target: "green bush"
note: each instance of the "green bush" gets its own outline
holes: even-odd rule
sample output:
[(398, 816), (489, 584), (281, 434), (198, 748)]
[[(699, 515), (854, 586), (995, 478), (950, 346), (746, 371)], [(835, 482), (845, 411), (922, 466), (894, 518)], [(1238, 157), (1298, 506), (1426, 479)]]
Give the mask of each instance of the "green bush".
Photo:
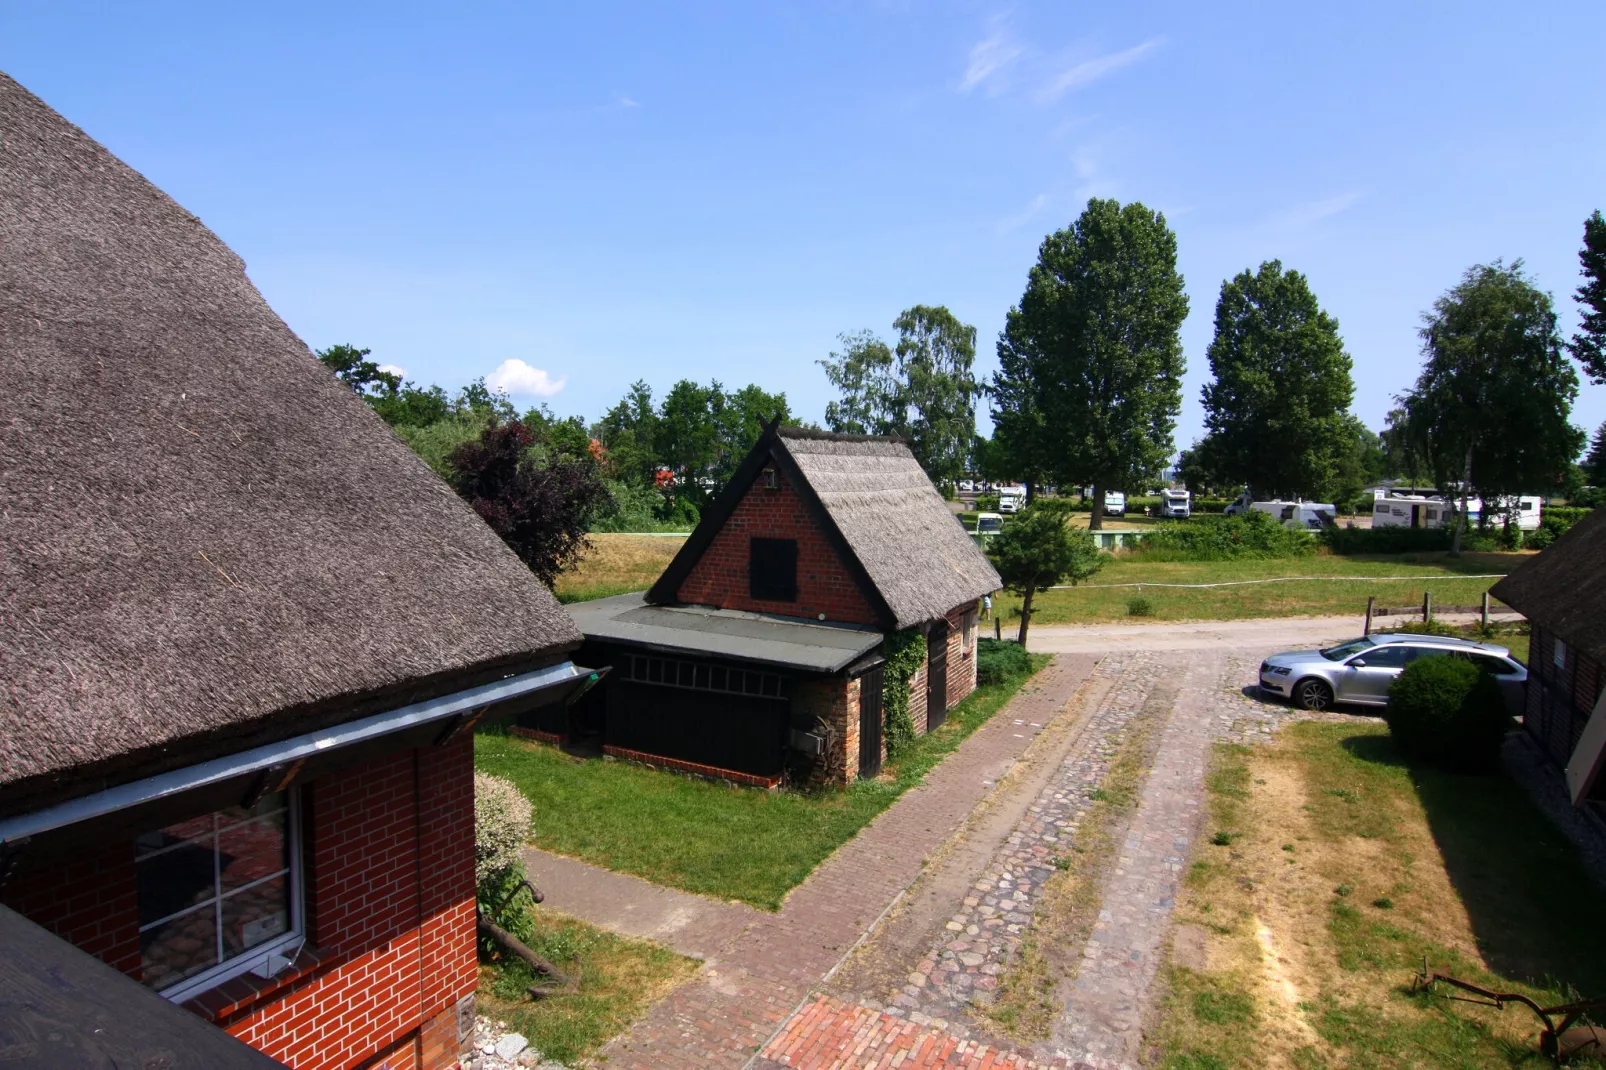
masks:
[(1560, 527), (1558, 534), (1571, 526), (1592, 512), (1593, 508), (1573, 506), (1544, 506), (1541, 511), (1543, 520), (1555, 520)]
[(981, 512), (998, 512), (1000, 499), (998, 495), (984, 495), (976, 497), (976, 511)]
[(1458, 772), (1485, 772), (1497, 767), (1501, 742), (1511, 723), (1497, 681), (1465, 657), (1438, 655), (1414, 659), (1393, 682), (1383, 716), (1398, 747), (1405, 755)]
[(1027, 651), (1019, 644), (1011, 640), (1001, 640), (981, 638), (977, 646), (977, 682), (982, 685), (1000, 683), (1010, 677), (1029, 673), (1030, 665)]
[(1155, 609), (1153, 602), (1145, 597), (1137, 596), (1128, 599), (1126, 604), (1128, 615), (1136, 617), (1150, 617), (1154, 615)]
[(1461, 633), (1452, 626), (1444, 623), (1435, 618), (1427, 621), (1409, 621), (1396, 626), (1381, 630), (1382, 633), (1401, 633), (1420, 634), (1447, 637), (1461, 637)]
[(1135, 555), (1152, 560), (1206, 561), (1236, 559), (1262, 559), (1310, 556), (1318, 545), (1310, 532), (1287, 527), (1266, 513), (1252, 512), (1245, 515), (1227, 516), (1203, 515), (1186, 520), (1157, 525), (1145, 537)]
[(1316, 535), (1321, 543), (1335, 554), (1388, 554), (1441, 551), (1450, 549), (1452, 531), (1445, 529), (1398, 527), (1385, 527), (1368, 529), (1338, 526), (1323, 529)]

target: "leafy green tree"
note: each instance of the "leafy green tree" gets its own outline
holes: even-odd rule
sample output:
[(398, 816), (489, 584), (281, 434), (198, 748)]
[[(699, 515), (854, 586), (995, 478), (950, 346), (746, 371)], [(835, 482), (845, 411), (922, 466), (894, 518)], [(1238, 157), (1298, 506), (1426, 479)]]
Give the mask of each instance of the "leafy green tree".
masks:
[(1580, 329), (1573, 337), (1572, 351), (1594, 383), (1606, 385), (1606, 220), (1598, 209), (1585, 221), (1583, 246), (1580, 251), (1581, 273), (1586, 281), (1576, 291), (1576, 299), (1581, 307)]
[(1599, 488), (1606, 488), (1606, 422), (1603, 422), (1597, 430), (1582, 464), (1583, 473), (1589, 485)]
[(653, 487), (660, 462), (656, 450), (658, 415), (651, 387), (642, 379), (630, 385), (624, 398), (607, 411), (591, 431), (606, 450), (606, 470), (611, 477), (627, 484), (640, 487)]
[(907, 441), (913, 454), (934, 482), (951, 486), (965, 470), (975, 429), (975, 401), (980, 391), (973, 374), (976, 328), (961, 322), (946, 307), (917, 305), (901, 313), (893, 323), (899, 339), (893, 348), (869, 331), (841, 335), (842, 350), (819, 362), (841, 396), (826, 406), (826, 422), (833, 431), (863, 434), (899, 435)]
[(1202, 391), (1211, 455), (1220, 478), (1251, 487), (1257, 496), (1326, 500), (1336, 495), (1345, 468), (1352, 482), (1357, 445), (1356, 422), (1347, 414), (1354, 392), (1350, 357), (1344, 350), (1336, 321), (1321, 309), (1304, 276), (1272, 259), (1223, 283), (1215, 314), (1215, 336), (1207, 351), (1214, 379)]
[(316, 357), (340, 379), (360, 395), (367, 397), (394, 393), (402, 386), (402, 377), (393, 373), (382, 371), (378, 363), (367, 359), (371, 353), (370, 349), (364, 348), (360, 349), (348, 344), (338, 344), (316, 352)]
[(870, 330), (840, 335), (841, 352), (833, 351), (827, 359), (819, 361), (832, 385), (840, 392), (840, 398), (827, 403), (825, 414), (826, 424), (833, 432), (870, 435), (893, 433), (902, 387), (895, 370), (895, 359), (891, 348)]
[(1567, 421), (1579, 385), (1576, 373), (1565, 357), (1550, 296), (1533, 285), (1518, 260), (1508, 267), (1500, 262), (1470, 268), (1458, 284), (1435, 302), (1420, 331), (1426, 363), (1413, 389), (1401, 399), (1406, 409), (1406, 434), (1429, 460), (1439, 487), (1458, 486), (1462, 507), (1452, 542), (1452, 554), (1459, 555), (1468, 497), (1475, 492), (1486, 500), (1556, 487), (1582, 447), (1583, 435)]
[(1069, 580), (1074, 584), (1090, 577), (1101, 568), (1104, 560), (1089, 530), (1070, 526), (1064, 504), (1057, 500), (1038, 500), (1006, 524), (1002, 533), (990, 541), (987, 551), (1006, 589), (1022, 595), (1021, 621), (1017, 640), (1023, 647), (1027, 640), (1035, 593)]
[(1044, 474), (1063, 487), (1092, 485), (1094, 494), (1091, 528), (1101, 528), (1104, 491), (1132, 488), (1151, 480), (1172, 453), (1172, 433), (1180, 406), (1184, 362), (1179, 331), (1189, 305), (1176, 264), (1177, 243), (1163, 216), (1135, 202), (1124, 206), (1113, 200), (1093, 199), (1074, 225), (1044, 239), (1019, 305), (1011, 309), (998, 345), (1001, 370), (992, 387), (995, 414), (1023, 459), (1046, 466)]
[(723, 488), (769, 423), (778, 419), (783, 426), (791, 426), (794, 419), (784, 392), (771, 393), (753, 383), (739, 390), (725, 394), (723, 404), (716, 423), (718, 445), (711, 476), (719, 490)]
[(975, 400), (980, 392), (973, 374), (977, 328), (960, 322), (946, 307), (917, 305), (903, 312), (893, 323), (900, 336), (894, 351), (904, 390), (901, 433), (907, 438), (913, 455), (936, 484), (952, 487), (965, 470), (975, 429)]

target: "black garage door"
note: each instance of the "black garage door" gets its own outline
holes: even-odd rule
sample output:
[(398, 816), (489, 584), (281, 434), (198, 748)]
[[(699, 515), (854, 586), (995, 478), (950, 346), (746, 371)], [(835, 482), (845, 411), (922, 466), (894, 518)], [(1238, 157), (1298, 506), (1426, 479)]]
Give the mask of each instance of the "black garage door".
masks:
[(790, 711), (789, 681), (775, 674), (673, 658), (627, 654), (620, 658), (608, 686), (604, 742), (617, 747), (760, 776), (771, 776), (782, 772)]

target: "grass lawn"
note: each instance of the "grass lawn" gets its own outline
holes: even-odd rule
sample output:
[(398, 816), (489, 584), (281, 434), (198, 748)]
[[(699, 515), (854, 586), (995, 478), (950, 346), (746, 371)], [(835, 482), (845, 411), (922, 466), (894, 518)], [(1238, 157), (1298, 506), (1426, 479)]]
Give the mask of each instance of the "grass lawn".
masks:
[(1178, 935), (1164, 970), (1170, 989), (1153, 1036), (1161, 1065), (1174, 1070), (1259, 1066), (1476, 1067), (1548, 1066), (1535, 1047), (1539, 1020), (1524, 1008), (1494, 1009), (1415, 990), (1411, 980), (1424, 964), (1496, 990), (1522, 992), (1547, 1005), (1606, 992), (1606, 936), (1599, 923), (1606, 901), (1569, 844), (1514, 783), (1500, 776), (1457, 776), (1403, 763), (1381, 724), (1307, 723), (1290, 726), (1276, 743), (1255, 748), (1219, 747), (1209, 782), (1211, 824), (1195, 852), (1177, 908)]
[[(802, 881), (817, 865), (915, 783), (1014, 695), (1029, 677), (1021, 676), (979, 688), (955, 707), (939, 730), (922, 737), (875, 781), (859, 781), (845, 789), (806, 793), (729, 787), (620, 762), (572, 757), (553, 747), (487, 731), (476, 737), (476, 763), (481, 770), (513, 780), (534, 804), (533, 842), (541, 848), (672, 887), (777, 911), (786, 893)], [(1032, 673), (1047, 663), (1047, 656), (1031, 656)]]
[(536, 931), (528, 946), (579, 981), (578, 992), (532, 1000), (524, 992), (536, 977), (521, 960), (506, 960), (481, 966), (477, 996), (479, 1012), (521, 1034), (547, 1057), (567, 1064), (579, 1060), (628, 1027), (655, 1002), (697, 971), (698, 964), (661, 946), (612, 934), (538, 906), (531, 911)]
[(621, 534), (593, 534), (588, 537), (592, 546), (576, 568), (559, 576), (554, 591), (561, 602), (576, 602), (647, 589), (659, 576), (685, 541), (683, 537)]
[[(1441, 552), (1382, 556), (1343, 556), (1323, 554), (1303, 558), (1201, 562), (1158, 562), (1116, 555), (1084, 587), (1040, 593), (1034, 601), (1033, 624), (1105, 622), (1130, 618), (1128, 601), (1140, 596), (1150, 604), (1152, 618), (1162, 620), (1218, 620), (1287, 616), (1350, 615), (1362, 620), (1368, 595), (1376, 595), (1381, 606), (1419, 605), (1425, 588), (1437, 604), (1474, 606), (1496, 579), (1464, 579), (1467, 574), (1505, 574), (1527, 558), (1519, 553), (1467, 553), (1458, 561)], [(1195, 584), (1279, 577), (1315, 577), (1319, 576), (1392, 577), (1384, 580), (1310, 580), (1199, 589), (1121, 587), (1101, 589), (1096, 585), (1135, 583)], [(1004, 594), (996, 603), (1005, 622), (1013, 614), (1018, 621), (1019, 596)]]

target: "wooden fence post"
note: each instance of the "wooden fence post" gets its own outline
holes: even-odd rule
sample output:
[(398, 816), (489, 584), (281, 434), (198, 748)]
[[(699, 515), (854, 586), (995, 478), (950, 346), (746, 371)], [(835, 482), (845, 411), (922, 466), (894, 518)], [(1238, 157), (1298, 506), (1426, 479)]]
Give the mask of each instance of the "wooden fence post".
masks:
[(1431, 620), (1432, 610), (1431, 593), (1425, 590), (1424, 594), (1422, 610), (1422, 619), (1425, 624)]
[(1481, 610), (1481, 628), (1486, 631), (1489, 626), (1490, 595), (1487, 590), (1482, 593)]
[(995, 613), (994, 617), (995, 631), (995, 640), (1001, 640), (1001, 620)]
[(1365, 636), (1369, 636), (1371, 632), (1374, 608), (1376, 599), (1376, 596), (1368, 596), (1365, 618), (1365, 624), (1363, 634)]

